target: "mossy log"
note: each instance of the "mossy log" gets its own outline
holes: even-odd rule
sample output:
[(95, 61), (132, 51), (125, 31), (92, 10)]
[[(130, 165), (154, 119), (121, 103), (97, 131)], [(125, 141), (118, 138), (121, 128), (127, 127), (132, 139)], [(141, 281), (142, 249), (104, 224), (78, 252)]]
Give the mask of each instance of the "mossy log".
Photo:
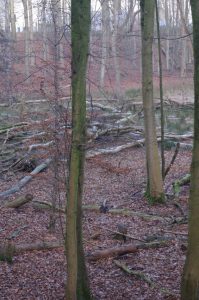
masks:
[(18, 198), (4, 204), (3, 207), (8, 208), (18, 208), (27, 203), (31, 201), (32, 201), (33, 197), (33, 195), (31, 194), (27, 194), (24, 196), (22, 196)]
[(12, 262), (13, 255), (14, 256), (18, 255), (24, 252), (33, 251), (49, 250), (57, 248), (63, 247), (63, 243), (62, 243), (58, 241), (40, 241), (38, 242), (37, 242), (29, 244), (22, 244), (18, 245), (10, 242), (3, 244), (5, 245), (0, 245), (0, 260), (4, 260), (10, 262)]
[[(105, 258), (111, 257), (115, 257), (120, 255), (124, 255), (130, 253), (135, 253), (139, 251), (139, 249), (147, 249), (154, 248), (163, 247), (167, 246), (167, 241), (162, 241), (160, 242), (143, 243), (133, 244), (118, 247), (114, 247), (102, 250), (99, 250), (92, 253), (88, 253), (87, 252), (86, 257), (88, 261), (94, 261)], [(9, 256), (9, 260), (12, 260), (12, 257), (20, 254), (24, 252), (33, 251), (38, 251), (49, 250), (59, 248), (63, 248), (64, 246), (63, 242), (59, 241), (41, 241), (37, 242), (28, 244), (27, 243), (23, 244), (20, 244), (8, 243), (3, 246), (0, 247), (0, 258)]]
[[(152, 215), (144, 213), (126, 209), (109, 209), (107, 212), (107, 213), (116, 214), (127, 216), (134, 216), (143, 218), (144, 220), (151, 221), (170, 221), (172, 220), (168, 217), (164, 217), (156, 215)], [(36, 200), (32, 202), (34, 207), (38, 209), (55, 209), (55, 211), (63, 213), (65, 213), (65, 209), (61, 207), (57, 207), (53, 208), (52, 204), (46, 201), (38, 201)], [(82, 207), (84, 211), (92, 211), (101, 213), (100, 212), (100, 206), (98, 205), (92, 204), (94, 205), (83, 205)]]
[(180, 187), (182, 186), (190, 183), (191, 176), (190, 174), (186, 174), (186, 175), (182, 177), (182, 178), (175, 181), (174, 181), (172, 185), (173, 185), (173, 190), (175, 197), (178, 197), (180, 192)]
[(151, 279), (143, 273), (135, 270), (129, 269), (127, 265), (117, 260), (114, 260), (114, 262), (116, 265), (117, 266), (125, 272), (131, 275), (133, 275), (138, 278), (145, 281), (146, 282), (151, 286), (152, 284), (153, 286), (153, 283)]

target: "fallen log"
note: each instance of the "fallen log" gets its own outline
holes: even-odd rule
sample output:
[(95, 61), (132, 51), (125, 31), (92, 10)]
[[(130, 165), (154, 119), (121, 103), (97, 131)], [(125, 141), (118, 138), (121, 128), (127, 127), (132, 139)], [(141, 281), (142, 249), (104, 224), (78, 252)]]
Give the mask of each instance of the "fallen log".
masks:
[(34, 250), (38, 251), (45, 250), (49, 250), (57, 248), (63, 247), (63, 243), (59, 241), (53, 241), (55, 242), (49, 241), (51, 242), (45, 241), (41, 241), (43, 242), (38, 242), (31, 244), (29, 244), (15, 245), (15, 254), (16, 254), (29, 251), (34, 251)]
[(7, 197), (16, 192), (19, 192), (22, 188), (23, 187), (36, 175), (47, 168), (51, 162), (52, 160), (50, 159), (46, 159), (46, 161), (35, 168), (31, 173), (20, 180), (16, 185), (5, 191), (0, 193), (0, 197), (4, 198)]
[(30, 151), (40, 148), (48, 148), (54, 144), (54, 141), (50, 141), (46, 143), (43, 143), (33, 144), (28, 147), (28, 152), (32, 152)]
[[(63, 248), (64, 246), (63, 242), (57, 241), (40, 241), (35, 243), (27, 244), (22, 244), (18, 245), (10, 242), (0, 247), (0, 260), (5, 260), (9, 259), (11, 261), (13, 256), (19, 255), (20, 254), (24, 252), (33, 251), (38, 251), (49, 250), (59, 248)], [(88, 253), (85, 255), (88, 261), (94, 261), (105, 258), (111, 257), (115, 257), (123, 255), (130, 253), (133, 253), (138, 252), (139, 249), (148, 249), (153, 248), (164, 247), (168, 244), (164, 241), (160, 241), (162, 242), (143, 243), (128, 245), (101, 250), (96, 251), (92, 253)]]
[[(156, 215), (152, 215), (144, 213), (126, 209), (108, 209), (107, 213), (116, 214), (127, 216), (131, 216), (140, 217), (145, 220), (148, 221), (160, 221), (169, 222), (174, 220), (168, 217), (164, 217)], [(34, 208), (39, 209), (55, 209), (56, 213), (57, 212), (65, 213), (65, 209), (61, 207), (57, 207), (53, 208), (51, 203), (45, 201), (41, 201), (35, 200), (32, 203)], [(100, 207), (101, 206), (93, 204), (95, 205), (83, 205), (82, 208), (85, 211), (92, 211), (101, 213), (100, 212)]]
[(137, 142), (128, 143), (124, 145), (119, 146), (106, 149), (93, 150), (89, 151), (86, 153), (86, 157), (87, 159), (90, 158), (103, 154), (114, 154), (119, 152), (125, 149), (127, 149), (133, 147), (143, 146), (145, 139), (141, 139), (139, 140), (135, 141)]
[(65, 209), (61, 207), (56, 206), (55, 208), (52, 204), (52, 203), (46, 201), (42, 201), (34, 200), (32, 203), (33, 207), (37, 209), (51, 210), (55, 210), (53, 211), (58, 212), (65, 213)]
[(129, 114), (131, 115), (127, 115), (127, 116), (123, 118), (118, 120), (117, 122), (116, 120), (116, 124), (121, 126), (122, 124), (126, 124), (131, 123), (129, 124), (135, 123), (135, 119), (137, 115), (138, 114)]
[(18, 255), (24, 252), (31, 251), (51, 250), (52, 249), (63, 247), (63, 243), (62, 243), (58, 241), (51, 242), (45, 241), (41, 241), (37, 242), (29, 244), (24, 244), (18, 245), (11, 242), (9, 242), (3, 245), (0, 245), (0, 261), (5, 261), (12, 262), (13, 255), (14, 256)]
[(92, 105), (89, 101), (85, 101), (87, 102), (85, 103), (93, 108), (98, 108), (104, 111), (115, 113), (119, 113), (122, 111), (120, 110), (119, 110), (116, 108), (112, 106), (104, 105), (96, 102), (92, 102)]
[[(120, 209), (114, 208), (116, 209), (108, 209), (105, 213), (116, 214), (126, 216), (133, 216), (141, 218), (146, 221), (158, 221), (167, 223), (171, 224), (178, 223), (186, 223), (187, 221), (187, 216), (173, 218), (172, 216), (168, 217), (166, 216), (152, 215), (144, 213), (126, 209)], [(32, 203), (34, 208), (39, 209), (46, 209), (50, 210), (52, 209), (56, 212), (65, 213), (65, 209), (61, 207), (57, 207), (53, 208), (51, 203), (44, 201), (40, 201), (34, 200)], [(93, 211), (99, 213), (100, 213), (100, 207), (102, 206), (97, 205), (93, 204), (95, 205), (83, 205), (82, 208), (85, 211)], [(130, 237), (136, 239), (136, 238), (129, 236), (130, 239)]]
[[(165, 221), (167, 222), (172, 220), (168, 217), (164, 217), (156, 215), (152, 215), (144, 213), (131, 210), (125, 209), (120, 209), (114, 208), (108, 210), (108, 213), (115, 214), (119, 214), (126, 216), (131, 216), (140, 217), (147, 221)], [(88, 210), (98, 212), (100, 212), (100, 206), (96, 205), (83, 205), (83, 210)]]
[(193, 138), (193, 134), (191, 133), (189, 134), (176, 135), (174, 134), (165, 134), (165, 138), (172, 140), (180, 141), (184, 140), (191, 139)]
[[(145, 142), (145, 140), (144, 138), (133, 142), (118, 146), (106, 149), (102, 149), (94, 150), (87, 151), (86, 156), (87, 159), (103, 154), (114, 154), (126, 149), (130, 148), (135, 147), (143, 146)], [(192, 149), (192, 144), (190, 144), (180, 143), (180, 147), (183, 149), (187, 150)], [(176, 146), (177, 144), (178, 143), (171, 141), (172, 145)], [(158, 138), (157, 141), (160, 142), (161, 140), (161, 138)]]
[(18, 208), (27, 203), (31, 201), (32, 201), (33, 197), (33, 195), (31, 194), (27, 194), (24, 196), (22, 196), (12, 201), (8, 202), (3, 205), (4, 208)]
[(177, 180), (174, 182), (173, 182), (172, 186), (173, 184), (173, 188), (174, 196), (177, 197), (178, 197), (180, 192), (180, 187), (189, 183), (190, 183), (191, 176), (190, 174), (186, 174), (186, 175), (182, 177), (183, 178)]
[(96, 261), (96, 260), (110, 257), (114, 257), (124, 255), (129, 253), (133, 253), (138, 252), (139, 249), (146, 249), (162, 247), (166, 246), (168, 244), (164, 241), (160, 241), (162, 242), (141, 243), (128, 245), (117, 247), (110, 248), (103, 250), (99, 250), (87, 255), (86, 256), (89, 261)]
[(115, 257), (121, 255), (125, 255), (125, 254), (138, 252), (138, 248), (134, 245), (126, 245), (128, 246), (115, 247), (107, 249), (101, 250), (96, 251), (90, 254), (87, 254), (86, 256), (89, 261), (94, 261), (105, 258), (111, 257)]
[(87, 136), (91, 138), (96, 139), (102, 136), (107, 135), (121, 135), (130, 132), (134, 131), (138, 132), (139, 130), (139, 133), (143, 133), (143, 130), (142, 132), (141, 128), (130, 126), (126, 126), (120, 127), (122, 126), (118, 126), (116, 127), (109, 128), (103, 129), (98, 129), (97, 131), (87, 130)]

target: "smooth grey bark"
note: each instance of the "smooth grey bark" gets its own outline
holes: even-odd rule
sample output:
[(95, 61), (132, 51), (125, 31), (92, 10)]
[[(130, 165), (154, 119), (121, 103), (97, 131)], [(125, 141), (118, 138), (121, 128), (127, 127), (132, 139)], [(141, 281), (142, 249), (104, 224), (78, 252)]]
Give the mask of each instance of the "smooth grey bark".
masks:
[(15, 11), (14, 4), (14, 0), (10, 0), (10, 18), (11, 28), (12, 38), (14, 42), (16, 39), (16, 20)]
[[(169, 37), (169, 27), (170, 23), (169, 18), (169, 4), (167, 0), (165, 0), (164, 5), (165, 11), (165, 15), (166, 31), (166, 36)], [(169, 52), (170, 42), (168, 38), (167, 37), (166, 44), (166, 68), (169, 72), (170, 68), (170, 50)]]
[(121, 95), (121, 80), (120, 71), (119, 58), (117, 49), (117, 41), (118, 33), (119, 19), (120, 1), (121, 0), (113, 0), (113, 23), (112, 42), (112, 53), (114, 62), (115, 76), (115, 87), (116, 95), (119, 96)]
[[(44, 62), (47, 62), (48, 57), (47, 53), (48, 53), (47, 34), (46, 21), (46, 10), (47, 0), (43, 0), (42, 3), (42, 12), (41, 10), (42, 18), (42, 34), (43, 50), (43, 58)], [(46, 70), (44, 70), (44, 75), (45, 77)]]
[(106, 68), (106, 63), (108, 54), (108, 50), (110, 38), (110, 17), (109, 4), (108, 0), (103, 0), (101, 1), (102, 15), (102, 56), (101, 60), (100, 77), (100, 88), (104, 88), (104, 84)]
[(27, 82), (30, 75), (30, 43), (29, 26), (28, 8), (28, 4), (27, 0), (22, 0), (24, 10), (24, 14), (25, 28), (24, 27), (25, 35), (25, 73)]
[(28, 7), (29, 23), (29, 39), (30, 39), (29, 43), (29, 47), (30, 61), (30, 65), (33, 66), (34, 66), (35, 62), (35, 57), (33, 51), (33, 15), (32, 4), (32, 0), (28, 0)]

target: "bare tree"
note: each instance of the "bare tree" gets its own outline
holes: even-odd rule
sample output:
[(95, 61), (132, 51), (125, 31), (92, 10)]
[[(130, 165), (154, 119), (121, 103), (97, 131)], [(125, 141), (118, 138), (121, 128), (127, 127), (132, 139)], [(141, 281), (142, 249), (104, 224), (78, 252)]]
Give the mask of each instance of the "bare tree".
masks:
[(91, 299), (84, 257), (82, 238), (82, 199), (84, 175), (85, 147), (86, 139), (86, 75), (90, 30), (90, 0), (72, 0), (71, 5), (71, 28), (72, 50), (72, 62), (71, 66), (72, 78), (72, 138), (69, 173), (69, 186), (67, 204), (67, 211), (66, 218), (67, 222), (66, 229), (66, 241), (67, 263), (67, 283), (66, 296), (68, 300), (83, 299), (87, 300)]
[(153, 95), (153, 85), (152, 62), (152, 50), (153, 36), (154, 20), (154, 16), (155, 0), (143, 0), (140, 2), (141, 8), (141, 17), (142, 39), (142, 84), (143, 100), (144, 116), (145, 128), (146, 150), (147, 177), (147, 191), (146, 193), (149, 200), (153, 202), (163, 201), (164, 197), (162, 175), (161, 177), (160, 163), (156, 133), (155, 118), (154, 112)]
[(25, 75), (27, 79), (27, 81), (30, 75), (30, 42), (29, 25), (28, 8), (28, 1), (26, 0), (22, 0), (24, 10), (24, 14), (25, 28), (24, 27), (25, 33)]
[(181, 299), (184, 300), (190, 299), (195, 300), (199, 300), (199, 262), (198, 258), (199, 254), (199, 233), (198, 229), (199, 223), (199, 188), (198, 190), (199, 179), (199, 117), (198, 119), (199, 113), (199, 17), (198, 19), (199, 11), (199, 5), (198, 0), (191, 0), (192, 13), (193, 23), (193, 29), (194, 61), (195, 59), (194, 65), (195, 69), (194, 76), (194, 90), (195, 94), (194, 111), (194, 142), (192, 162), (191, 169), (191, 185), (189, 205), (190, 205), (189, 224), (188, 247), (187, 257), (185, 263), (182, 281), (181, 294)]
[(121, 83), (120, 68), (118, 52), (117, 38), (118, 36), (119, 18), (120, 9), (121, 5), (120, 0), (113, 0), (112, 4), (113, 10), (113, 22), (112, 41), (112, 53), (114, 61), (115, 77), (115, 87), (116, 95), (119, 96), (121, 95)]
[(101, 1), (102, 15), (102, 57), (101, 61), (100, 78), (100, 87), (103, 88), (104, 88), (105, 73), (106, 69), (106, 64), (107, 60), (109, 43), (110, 37), (110, 14), (109, 1), (107, 0), (103, 0)]

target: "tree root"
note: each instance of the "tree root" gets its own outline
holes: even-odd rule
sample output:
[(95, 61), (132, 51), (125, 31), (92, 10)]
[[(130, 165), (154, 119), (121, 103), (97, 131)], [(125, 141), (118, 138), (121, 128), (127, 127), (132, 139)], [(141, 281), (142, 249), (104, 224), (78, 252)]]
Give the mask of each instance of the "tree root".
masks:
[(114, 260), (114, 262), (116, 265), (117, 266), (125, 272), (130, 275), (132, 275), (148, 283), (149, 285), (150, 286), (158, 289), (161, 293), (166, 295), (171, 296), (173, 295), (173, 292), (169, 290), (164, 288), (158, 287), (158, 285), (152, 281), (149, 277), (141, 272), (140, 272), (133, 270), (129, 269), (127, 265), (117, 260)]
[(114, 260), (114, 262), (116, 265), (117, 266), (125, 272), (131, 275), (133, 275), (138, 278), (145, 281), (146, 282), (151, 286), (153, 283), (149, 277), (148, 277), (144, 274), (140, 272), (134, 270), (130, 270), (126, 264), (122, 263), (117, 260)]

